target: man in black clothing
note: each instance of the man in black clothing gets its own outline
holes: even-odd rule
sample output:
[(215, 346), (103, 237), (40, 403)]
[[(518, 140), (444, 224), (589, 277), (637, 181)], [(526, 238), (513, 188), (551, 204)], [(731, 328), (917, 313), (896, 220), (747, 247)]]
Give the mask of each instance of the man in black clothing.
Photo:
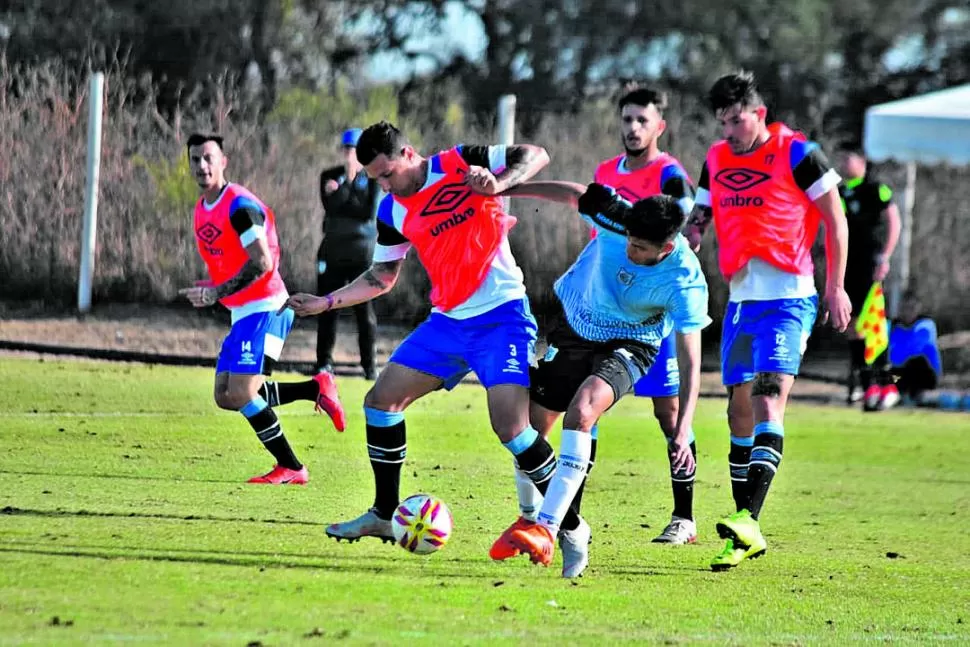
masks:
[[(320, 176), (320, 195), (325, 214), (323, 224), (324, 237), (318, 251), (318, 294), (329, 294), (361, 275), (370, 267), (376, 238), (376, 205), (379, 194), (378, 183), (367, 177), (356, 157), (356, 146), (362, 130), (355, 128), (344, 132), (341, 139), (341, 149), (345, 164), (324, 170)], [(371, 301), (354, 306), (357, 323), (361, 364), (366, 379), (372, 380), (376, 378), (375, 355), (376, 318)], [(338, 312), (332, 309), (319, 315), (317, 342), (317, 371), (332, 371)]]
[(845, 275), (845, 288), (851, 302), (853, 317), (847, 330), (850, 349), (850, 367), (847, 402), (852, 404), (863, 398), (865, 410), (870, 411), (889, 408), (898, 402), (899, 394), (888, 372), (888, 352), (882, 353), (870, 367), (864, 362), (865, 342), (855, 330), (856, 319), (861, 313), (865, 299), (874, 282), (884, 281), (889, 271), (891, 257), (899, 238), (900, 222), (898, 210), (892, 199), (893, 193), (890, 187), (868, 176), (866, 159), (856, 147), (844, 146), (839, 151), (838, 160), (843, 182), (839, 188), (848, 222), (849, 236), (847, 267)]

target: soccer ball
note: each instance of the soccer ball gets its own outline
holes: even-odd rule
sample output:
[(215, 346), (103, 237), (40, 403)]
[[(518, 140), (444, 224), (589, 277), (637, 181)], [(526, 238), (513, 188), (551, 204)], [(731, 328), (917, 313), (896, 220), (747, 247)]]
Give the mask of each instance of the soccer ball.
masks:
[(407, 498), (399, 505), (392, 518), (393, 535), (398, 545), (412, 553), (425, 554), (435, 552), (444, 546), (450, 537), (453, 526), (452, 515), (445, 503), (433, 496), (425, 494), (417, 494)]

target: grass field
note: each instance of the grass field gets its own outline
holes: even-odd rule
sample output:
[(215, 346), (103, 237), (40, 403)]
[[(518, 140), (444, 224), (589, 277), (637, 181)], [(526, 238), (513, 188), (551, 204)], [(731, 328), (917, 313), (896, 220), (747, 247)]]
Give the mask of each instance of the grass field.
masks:
[(697, 546), (671, 548), (648, 543), (669, 518), (669, 484), (661, 440), (647, 402), (627, 399), (601, 424), (600, 450), (583, 507), (593, 528), (592, 564), (584, 579), (561, 580), (558, 560), (545, 570), (524, 559), (494, 564), (486, 556), (491, 540), (517, 516), (509, 457), (488, 429), (483, 393), (475, 386), (429, 397), (408, 411), (409, 453), (401, 493), (432, 492), (449, 503), (457, 524), (452, 541), (441, 553), (422, 558), (374, 541), (338, 545), (324, 536), (324, 524), (358, 515), (372, 502), (372, 488), (359, 405), (367, 384), (353, 379), (340, 383), (350, 417), (348, 432), (339, 435), (303, 401), (281, 409), (285, 430), (312, 474), (308, 488), (244, 485), (245, 478), (267, 469), (271, 462), (240, 415), (218, 412), (211, 400), (211, 373), (200, 369), (3, 359), (0, 373), (0, 645), (146, 644), (186, 645), (443, 644), (858, 644), (970, 644), (970, 417), (902, 410), (872, 417), (839, 408), (792, 405), (786, 427), (786, 457), (761, 519), (770, 546), (766, 557), (728, 573), (711, 573), (707, 562), (722, 544), (712, 530), (716, 518), (732, 509), (726, 462), (728, 444), (723, 400), (703, 400), (695, 427), (700, 448), (696, 508), (701, 535)]

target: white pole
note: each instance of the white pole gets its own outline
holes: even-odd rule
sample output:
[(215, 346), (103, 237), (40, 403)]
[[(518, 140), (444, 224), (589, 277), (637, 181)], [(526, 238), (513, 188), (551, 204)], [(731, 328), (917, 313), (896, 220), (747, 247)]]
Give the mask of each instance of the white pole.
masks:
[(91, 76), (89, 94), (89, 114), (87, 138), (88, 145), (87, 156), (87, 171), (79, 279), (78, 288), (78, 310), (83, 315), (91, 310), (94, 267), (96, 247), (97, 217), (102, 128), (104, 73), (96, 72)]
[(909, 286), (911, 253), (913, 226), (913, 213), (915, 202), (917, 167), (914, 161), (906, 162), (906, 181), (901, 212), (901, 228), (899, 242), (895, 254), (897, 258), (894, 263), (896, 269), (895, 276), (890, 287), (888, 309), (890, 318), (897, 317), (900, 302), (903, 294)]
[[(497, 136), (498, 143), (508, 146), (514, 144), (515, 124), (516, 96), (513, 94), (508, 94), (500, 97), (498, 102)], [(509, 198), (503, 199), (504, 211), (509, 211)]]

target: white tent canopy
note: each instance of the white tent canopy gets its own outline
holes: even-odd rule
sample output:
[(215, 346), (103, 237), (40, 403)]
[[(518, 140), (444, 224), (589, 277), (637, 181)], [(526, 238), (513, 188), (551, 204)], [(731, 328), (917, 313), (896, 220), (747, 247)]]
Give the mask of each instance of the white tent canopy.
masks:
[(868, 157), (874, 161), (894, 160), (905, 163), (910, 162), (933, 164), (945, 162), (960, 165), (970, 164), (970, 84), (874, 106), (866, 110), (865, 121), (864, 148)]
[(864, 150), (869, 159), (877, 162), (893, 160), (906, 164), (906, 185), (900, 210), (902, 229), (889, 288), (889, 309), (892, 316), (897, 313), (901, 293), (909, 284), (913, 210), (915, 200), (916, 164), (948, 163), (958, 165), (970, 165), (970, 83), (939, 91), (873, 106), (866, 111), (864, 129)]

